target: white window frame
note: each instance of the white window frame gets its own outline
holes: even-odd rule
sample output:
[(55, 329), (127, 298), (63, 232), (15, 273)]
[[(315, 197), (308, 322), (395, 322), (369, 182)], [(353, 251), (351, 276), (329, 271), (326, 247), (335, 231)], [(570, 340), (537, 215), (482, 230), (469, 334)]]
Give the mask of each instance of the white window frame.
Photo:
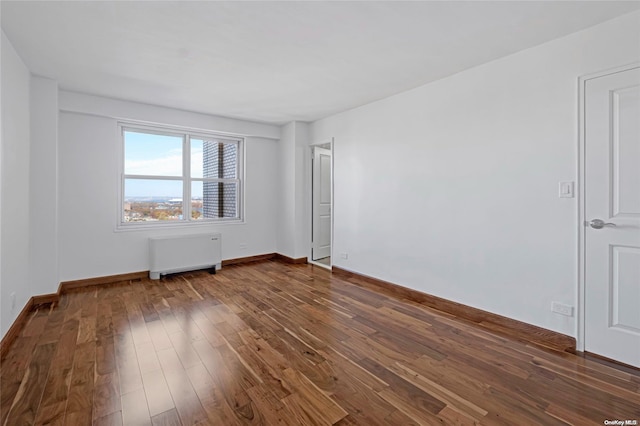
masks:
[[(187, 227), (217, 224), (227, 224), (244, 223), (244, 182), (245, 178), (244, 155), (244, 138), (236, 136), (169, 126), (160, 126), (121, 121), (118, 124), (119, 136), (118, 195), (116, 230), (137, 230), (154, 228)], [(124, 217), (125, 189), (125, 179), (138, 179), (161, 180), (174, 180), (183, 182), (182, 208), (183, 216), (182, 220), (125, 222)], [(182, 137), (182, 176), (141, 175), (125, 174), (125, 131)], [(237, 148), (237, 174), (235, 179), (215, 178), (191, 178), (191, 139), (199, 139), (236, 144)], [(232, 218), (198, 219), (192, 219), (191, 190), (192, 183), (197, 181), (211, 181), (237, 184), (236, 207), (237, 217)]]

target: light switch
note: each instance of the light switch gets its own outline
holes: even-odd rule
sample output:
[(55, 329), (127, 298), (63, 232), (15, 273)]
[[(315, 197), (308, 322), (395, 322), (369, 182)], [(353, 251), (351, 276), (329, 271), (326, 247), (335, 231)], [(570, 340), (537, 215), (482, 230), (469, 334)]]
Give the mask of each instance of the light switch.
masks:
[(559, 197), (562, 198), (573, 198), (574, 196), (574, 182), (560, 182), (559, 185)]

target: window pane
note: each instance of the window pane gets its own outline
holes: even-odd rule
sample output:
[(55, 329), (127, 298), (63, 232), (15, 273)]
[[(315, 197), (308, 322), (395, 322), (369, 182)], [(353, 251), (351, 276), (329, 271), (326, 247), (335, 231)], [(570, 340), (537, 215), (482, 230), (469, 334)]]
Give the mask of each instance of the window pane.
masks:
[(161, 180), (139, 179), (125, 179), (124, 210), (124, 222), (131, 222), (156, 221), (174, 221), (183, 219), (182, 212), (182, 180)]
[(125, 174), (160, 176), (182, 176), (182, 156), (183, 138), (179, 136), (161, 135), (128, 131), (124, 131), (125, 151)]
[(195, 178), (214, 178), (235, 179), (237, 176), (237, 144), (233, 143), (224, 143), (199, 139), (191, 139), (191, 175)]
[(226, 183), (207, 181), (192, 182), (192, 198), (191, 202), (192, 208), (192, 219), (198, 220), (205, 219), (228, 218), (238, 218), (237, 207), (237, 183)]

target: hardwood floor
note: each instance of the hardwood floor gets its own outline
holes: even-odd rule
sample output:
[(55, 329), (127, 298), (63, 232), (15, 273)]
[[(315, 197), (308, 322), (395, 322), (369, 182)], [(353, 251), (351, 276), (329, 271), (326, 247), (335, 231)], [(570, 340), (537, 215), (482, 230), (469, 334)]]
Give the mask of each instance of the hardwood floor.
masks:
[(331, 266), (331, 257), (326, 257), (324, 258), (323, 258), (315, 260), (315, 262), (317, 262), (323, 264), (327, 266)]
[(34, 311), (1, 365), (0, 425), (54, 424), (59, 425), (225, 425), (262, 424), (302, 425), (505, 424), (513, 425), (548, 424), (602, 425), (605, 420), (640, 420), (640, 375), (566, 353), (556, 352), (501, 337), (452, 317), (353, 284), (319, 267), (267, 261), (226, 267), (215, 275), (199, 272), (171, 276), (155, 282), (145, 279), (77, 290), (62, 296), (59, 305), (42, 307)]

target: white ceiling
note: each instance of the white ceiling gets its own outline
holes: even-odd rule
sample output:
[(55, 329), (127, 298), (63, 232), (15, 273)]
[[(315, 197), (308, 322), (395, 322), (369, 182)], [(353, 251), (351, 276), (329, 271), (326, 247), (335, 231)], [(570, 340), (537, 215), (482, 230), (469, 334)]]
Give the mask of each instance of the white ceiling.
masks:
[(163, 1), (121, 2), (4, 1), (0, 3), (3, 30), (33, 73), (58, 80), (60, 87), (64, 89), (212, 114), (276, 123), (298, 120), (311, 121), (407, 90), (466, 69), (545, 42), (640, 8), (640, 2), (593, 1), (399, 2), (171, 2)]

